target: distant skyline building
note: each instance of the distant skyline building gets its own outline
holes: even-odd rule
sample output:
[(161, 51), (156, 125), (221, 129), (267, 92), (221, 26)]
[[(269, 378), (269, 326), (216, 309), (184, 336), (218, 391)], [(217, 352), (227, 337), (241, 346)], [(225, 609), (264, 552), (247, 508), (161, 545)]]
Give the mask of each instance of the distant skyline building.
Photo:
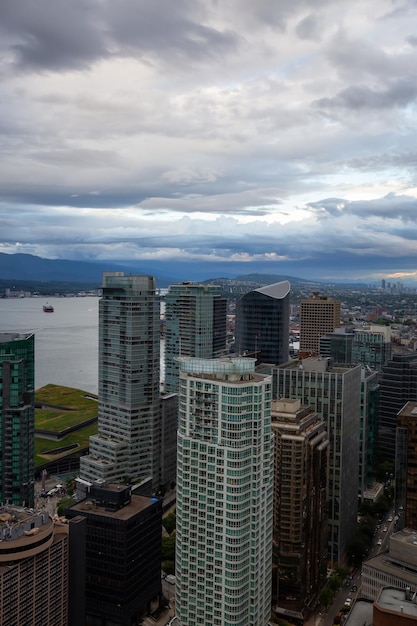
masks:
[(394, 465), (395, 457), (397, 414), (408, 401), (417, 401), (417, 355), (414, 351), (406, 353), (394, 353), (389, 361), (383, 368), (380, 377), (380, 393), (378, 427), (378, 458), (380, 463), (389, 462)]
[(80, 458), (80, 477), (86, 481), (104, 480), (108, 482), (122, 482), (127, 479), (137, 480), (151, 477), (155, 487), (159, 481), (160, 431), (160, 305), (155, 286), (155, 280), (152, 276), (130, 275), (126, 276), (121, 272), (103, 273), (103, 293), (99, 305), (99, 357), (98, 434), (90, 437), (89, 455)]
[(235, 352), (240, 355), (254, 356), (259, 363), (269, 363), (277, 365), (287, 362), (289, 357), (289, 328), (290, 306), (290, 293), (291, 287), (289, 281), (281, 281), (249, 292), (239, 299), (236, 306), (235, 339)]
[(273, 435), (271, 429), (271, 377), (255, 373), (255, 358), (226, 358), (209, 360), (192, 358), (180, 359), (180, 380), (177, 483), (176, 578), (176, 614), (179, 626), (267, 626), (271, 611), (273, 464)]
[(34, 381), (35, 359), (35, 339), (33, 333), (24, 334), (12, 333), (0, 333), (0, 503), (33, 507), (34, 503)]
[(297, 614), (302, 620), (316, 605), (318, 596), (326, 579), (328, 544), (328, 519), (327, 515), (328, 493), (328, 450), (329, 442), (323, 420), (308, 406), (301, 405), (300, 399), (284, 399), (273, 401), (271, 410), (272, 428), (275, 436), (274, 457), (274, 494), (273, 557), (273, 604), (277, 606), (277, 612), (290, 610), (293, 617)]
[(221, 296), (221, 287), (214, 285), (185, 282), (171, 285), (165, 297), (165, 372), (164, 391), (168, 393), (178, 393), (179, 367), (177, 360), (177, 356), (207, 358), (216, 358), (226, 354), (226, 316), (227, 300)]
[(331, 333), (341, 325), (341, 303), (327, 296), (314, 292), (310, 297), (300, 302), (300, 341), (299, 354), (300, 358), (306, 358), (310, 356), (318, 356), (320, 348), (320, 338), (327, 333)]
[(345, 558), (345, 551), (356, 530), (358, 504), (360, 428), (361, 396), (361, 366), (343, 367), (332, 366), (328, 358), (313, 357), (300, 361), (290, 362), (284, 366), (273, 368), (273, 399), (287, 398), (298, 399), (304, 404), (308, 405), (323, 418), (330, 444), (329, 449), (329, 502), (328, 515), (329, 521), (328, 558), (331, 563), (335, 564)]
[(88, 493), (86, 499), (76, 503), (66, 510), (66, 517), (72, 520), (82, 518), (86, 518), (85, 561), (86, 587), (86, 626), (132, 626), (139, 623), (144, 614), (149, 610), (151, 601), (161, 596), (162, 500), (132, 494), (131, 487), (119, 485), (92, 486)]

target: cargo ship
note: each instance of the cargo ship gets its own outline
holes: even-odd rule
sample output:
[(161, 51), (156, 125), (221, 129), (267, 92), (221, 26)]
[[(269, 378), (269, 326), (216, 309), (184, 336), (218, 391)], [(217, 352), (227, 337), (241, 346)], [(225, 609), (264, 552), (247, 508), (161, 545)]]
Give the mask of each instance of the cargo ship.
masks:
[(49, 313), (55, 312), (53, 306), (49, 304), (45, 304), (44, 306), (43, 304), (43, 311)]

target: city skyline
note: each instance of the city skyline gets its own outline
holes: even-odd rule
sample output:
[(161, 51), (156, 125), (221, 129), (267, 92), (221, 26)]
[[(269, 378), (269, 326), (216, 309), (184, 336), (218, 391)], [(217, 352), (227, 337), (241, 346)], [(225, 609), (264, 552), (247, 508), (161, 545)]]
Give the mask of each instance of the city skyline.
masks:
[(1, 20), (2, 96), (0, 215), (2, 222), (1, 252), (23, 252), (47, 258), (190, 262), (225, 269), (238, 263), (254, 272), (299, 275), (312, 279), (399, 280), (406, 282), (416, 279), (416, 227), (417, 189), (415, 175), (416, 96), (415, 79), (417, 40), (413, 30), (415, 7), (406, 2), (340, 2), (252, 3), (232, 0), (222, 3), (151, 3), (122, 0), (117, 9), (107, 0), (88, 8), (83, 2), (47, 4), (44, 0), (35, 7), (26, 1), (4, 7)]

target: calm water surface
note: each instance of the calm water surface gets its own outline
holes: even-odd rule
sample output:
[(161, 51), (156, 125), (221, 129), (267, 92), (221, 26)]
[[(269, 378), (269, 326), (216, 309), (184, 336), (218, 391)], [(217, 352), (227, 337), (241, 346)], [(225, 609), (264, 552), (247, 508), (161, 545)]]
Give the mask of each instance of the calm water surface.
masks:
[[(64, 385), (97, 394), (98, 386), (98, 297), (73, 297), (69, 298), (38, 298), (0, 299), (0, 332), (35, 332), (35, 388), (37, 389), (49, 383)], [(43, 313), (43, 305), (49, 302), (54, 308), (54, 313)]]

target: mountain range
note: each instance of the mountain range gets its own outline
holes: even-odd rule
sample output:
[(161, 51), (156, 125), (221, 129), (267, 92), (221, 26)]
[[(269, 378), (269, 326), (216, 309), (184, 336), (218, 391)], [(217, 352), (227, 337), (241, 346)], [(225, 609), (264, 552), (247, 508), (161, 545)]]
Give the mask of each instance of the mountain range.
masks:
[(121, 271), (127, 274), (143, 274), (155, 276), (158, 287), (165, 288), (171, 284), (185, 281), (200, 282), (212, 281), (216, 279), (227, 279), (264, 284), (269, 284), (283, 280), (289, 280), (291, 284), (313, 282), (294, 277), (262, 274), (252, 274), (246, 275), (219, 273), (218, 268), (212, 274), (213, 268), (209, 263), (202, 265), (197, 263), (150, 261), (125, 261), (121, 262), (107, 261), (79, 261), (55, 259), (53, 260), (22, 253), (12, 254), (0, 253), (0, 287), (11, 286), (12, 282), (17, 282), (16, 287), (22, 289), (22, 283), (55, 283), (78, 284), (81, 288), (90, 289), (100, 287), (102, 282), (102, 272), (107, 271)]

